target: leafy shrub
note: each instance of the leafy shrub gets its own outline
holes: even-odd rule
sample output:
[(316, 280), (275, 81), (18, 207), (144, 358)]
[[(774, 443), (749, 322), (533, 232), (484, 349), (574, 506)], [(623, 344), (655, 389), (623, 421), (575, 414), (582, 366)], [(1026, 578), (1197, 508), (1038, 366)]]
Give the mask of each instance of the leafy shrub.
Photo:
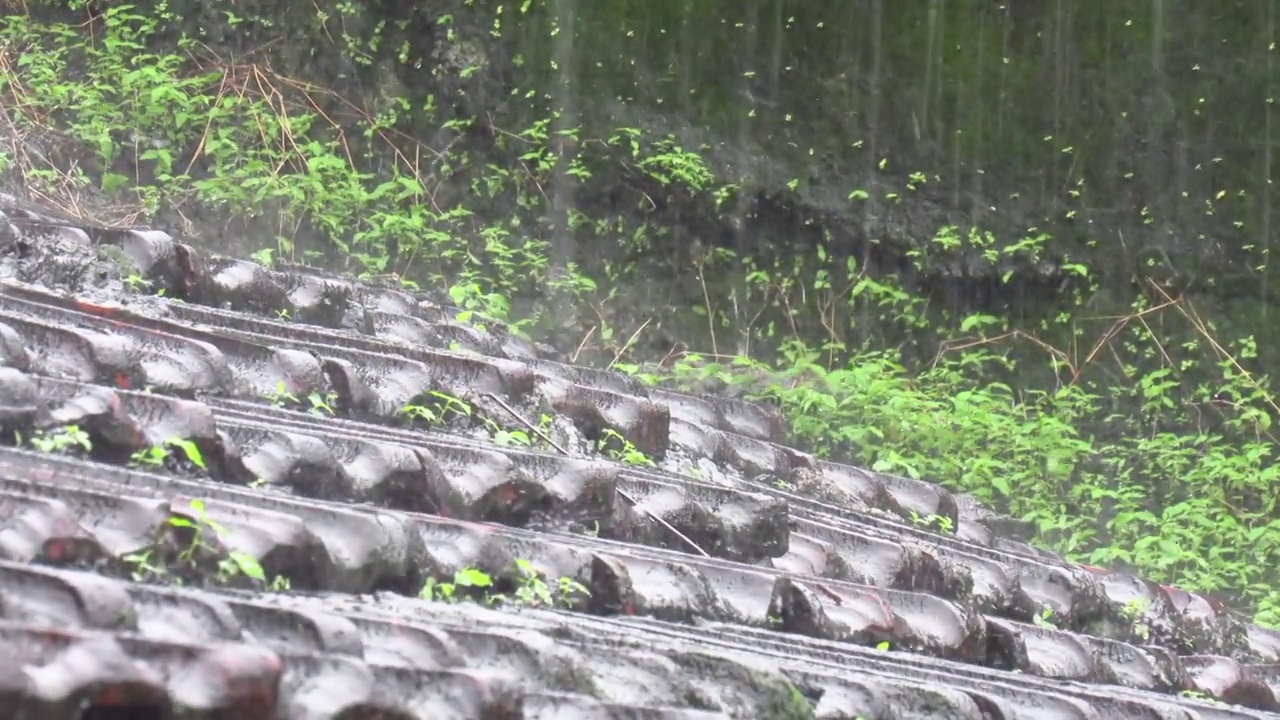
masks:
[[(879, 471), (938, 482), (1035, 525), (1037, 543), (1081, 563), (1130, 568), (1146, 577), (1198, 591), (1238, 593), (1237, 599), (1255, 608), (1258, 622), (1280, 623), (1279, 559), (1280, 525), (1276, 518), (1275, 489), (1280, 472), (1273, 460), (1276, 440), (1270, 428), (1277, 409), (1265, 377), (1252, 377), (1241, 364), (1257, 356), (1252, 339), (1245, 339), (1229, 354), (1202, 323), (1190, 323), (1199, 341), (1186, 340), (1178, 354), (1140, 327), (1147, 344), (1126, 343), (1141, 355), (1160, 347), (1164, 362), (1142, 371), (1132, 366), (1133, 382), (1117, 384), (1082, 379), (1048, 388), (1023, 387), (991, 378), (1016, 377), (1011, 341), (988, 342), (956, 331), (943, 343), (967, 349), (941, 353), (931, 364), (912, 368), (899, 350), (870, 347), (850, 352), (832, 341), (816, 348), (797, 339), (782, 343), (780, 360), (771, 366), (743, 357), (708, 364), (702, 356), (685, 355), (665, 374), (638, 374), (638, 365), (623, 366), (648, 380), (699, 389), (711, 378), (726, 387), (748, 384), (748, 397), (777, 403), (786, 416), (793, 439), (804, 447)], [(1189, 320), (1196, 317), (1188, 300), (1176, 303)], [(1206, 347), (1219, 358), (1208, 364), (1197, 358)]]

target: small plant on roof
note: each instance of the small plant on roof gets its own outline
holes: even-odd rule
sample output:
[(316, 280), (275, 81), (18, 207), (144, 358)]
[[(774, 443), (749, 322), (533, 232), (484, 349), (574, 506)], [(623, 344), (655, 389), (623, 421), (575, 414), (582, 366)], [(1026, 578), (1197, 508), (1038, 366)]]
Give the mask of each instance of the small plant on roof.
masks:
[(337, 393), (332, 391), (323, 394), (318, 391), (312, 391), (307, 397), (310, 406), (307, 412), (310, 414), (323, 417), (336, 415), (333, 406), (337, 400)]
[(430, 426), (443, 426), (459, 420), (471, 420), (475, 418), (474, 410), (471, 404), (459, 398), (444, 392), (434, 390), (427, 393), (425, 397), (418, 401), (412, 402), (401, 409), (400, 414), (406, 418), (411, 424), (416, 422)]
[(443, 422), (448, 422), (455, 418), (473, 418), (473, 407), (464, 400), (444, 392), (433, 390), (429, 392), (429, 396), (435, 399), (440, 407), (438, 413)]
[(425, 600), (432, 601), (455, 602), (459, 600), (458, 593), (461, 588), (487, 588), (493, 586), (493, 580), (487, 573), (472, 567), (465, 567), (455, 572), (451, 582), (440, 582), (433, 578), (428, 578), (418, 596)]
[(550, 415), (543, 413), (537, 425), (533, 429), (519, 428), (508, 428), (489, 418), (481, 418), (486, 430), (495, 444), (511, 447), (538, 447), (547, 445), (552, 419)]
[(1045, 606), (1037, 614), (1033, 616), (1033, 622), (1036, 626), (1048, 629), (1057, 629), (1054, 618), (1055, 614), (1052, 608)]
[(426, 406), (415, 404), (410, 404), (400, 409), (399, 413), (411, 422), (416, 421), (429, 425), (434, 425), (440, 422), (439, 415)]
[(919, 528), (927, 530), (932, 530), (945, 534), (954, 534), (954, 523), (950, 517), (931, 514), (929, 515), (922, 515), (913, 509), (910, 513), (910, 519), (913, 525)]
[(130, 465), (137, 467), (146, 467), (157, 468), (163, 466), (172, 456), (172, 449), (176, 448), (181, 451), (186, 461), (200, 470), (206, 470), (207, 466), (199, 447), (192, 441), (182, 438), (168, 438), (159, 445), (149, 446), (134, 452), (130, 460)]
[(581, 597), (589, 597), (590, 593), (586, 587), (572, 578), (565, 576), (560, 577), (553, 585), (548, 584), (528, 560), (516, 559), (515, 564), (520, 577), (519, 583), (510, 600), (502, 600), (519, 606), (542, 607), (570, 606)]
[(1150, 638), (1151, 632), (1151, 625), (1144, 620), (1151, 603), (1145, 598), (1138, 597), (1128, 601), (1120, 611), (1121, 616), (1130, 624), (1130, 630), (1132, 634), (1143, 642), (1147, 642)]
[(275, 388), (267, 393), (265, 397), (271, 404), (277, 407), (284, 407), (287, 405), (297, 405), (301, 404), (299, 398), (293, 392), (289, 391), (285, 382), (282, 380), (277, 383)]
[(605, 456), (631, 466), (655, 467), (655, 463), (629, 440), (612, 428), (605, 428), (596, 443), (596, 451)]
[(466, 599), (475, 600), (478, 591), (480, 600), (489, 606), (510, 605), (521, 607), (570, 607), (582, 598), (591, 596), (589, 590), (582, 584), (572, 578), (563, 575), (550, 585), (528, 560), (518, 559), (514, 562), (517, 576), (516, 587), (509, 593), (493, 592), (489, 589), (495, 586), (494, 578), (483, 571), (473, 567), (465, 567), (455, 572), (451, 582), (442, 582), (429, 577), (419, 594), (420, 598), (430, 601), (455, 602)]
[(286, 590), (291, 586), (287, 577), (275, 576), (269, 582), (259, 561), (247, 553), (233, 550), (223, 553), (220, 548), (220, 542), (228, 534), (226, 528), (209, 516), (202, 500), (194, 499), (189, 502), (186, 515), (172, 514), (159, 531), (186, 530), (190, 532), (190, 538), (171, 559), (175, 566), (168, 566), (158, 550), (168, 544), (159, 535), (148, 549), (122, 557), (123, 562), (131, 568), (131, 575), (135, 581), (158, 581), (167, 580), (175, 584), (183, 584), (182, 577), (197, 574), (206, 558), (216, 558), (216, 567), (212, 580), (217, 585), (233, 584), (239, 578), (246, 578), (258, 586), (271, 590)]
[(76, 451), (87, 453), (93, 450), (91, 439), (88, 433), (76, 425), (68, 425), (47, 431), (38, 431), (31, 439), (32, 446), (41, 452), (56, 454), (64, 454)]

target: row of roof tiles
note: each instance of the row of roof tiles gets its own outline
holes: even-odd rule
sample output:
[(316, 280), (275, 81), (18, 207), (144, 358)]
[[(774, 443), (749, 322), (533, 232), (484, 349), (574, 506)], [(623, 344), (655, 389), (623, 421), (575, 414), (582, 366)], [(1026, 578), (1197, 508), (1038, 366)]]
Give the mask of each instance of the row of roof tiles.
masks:
[[(298, 269), (285, 272), (202, 254), (160, 232), (83, 230), (21, 210), (6, 221), (15, 243), (111, 244), (182, 302), (149, 300), (125, 306), (87, 293), (66, 296), (15, 281), (0, 285), (0, 426), (21, 435), (75, 424), (91, 436), (93, 460), (0, 449), (0, 551), (10, 563), (0, 581), (7, 638), (29, 669), (71, 662), (109, 674), (153, 702), (195, 713), (188, 695), (219, 694), (184, 677), (227, 662), (282, 678), (273, 706), (299, 717), (340, 713), (391, 687), (407, 716), (443, 717), (439, 697), (454, 698), (478, 717), (759, 717), (747, 704), (788, 702), (778, 682), (747, 692), (729, 680), (749, 681), (766, 655), (815, 698), (819, 717), (901, 717), (902, 708), (942, 708), (953, 717), (1252, 717), (1185, 696), (1197, 691), (1263, 710), (1279, 709), (1274, 689), (1280, 639), (1201, 597), (1121, 574), (1074, 566), (998, 533), (1015, 524), (936, 486), (823, 461), (780, 444), (782, 421), (774, 410), (744, 402), (653, 390), (622, 376), (544, 360), (532, 345), (452, 322), (449, 309), (388, 289)], [(411, 663), (411, 674), (354, 628), (368, 615), (402, 623), (378, 637), (439, 633), (444, 613), (515, 633), (531, 616), (356, 594), (388, 589), (412, 596), (428, 576), (444, 578), (467, 566), (509, 576), (514, 559), (525, 559), (549, 578), (577, 577), (592, 593), (575, 608), (595, 616), (538, 615), (541, 648), (564, 652), (603, 638), (638, 637), (622, 674), (596, 642), (583, 671), (615, 679), (610, 693), (584, 693), (529, 677), (549, 673), (546, 654), (503, 681)], [(227, 531), (222, 549), (250, 554), (308, 596), (175, 590), (97, 578), (87, 570), (127, 575), (120, 558), (152, 548), (196, 498)], [(545, 412), (556, 416), (557, 453), (497, 446), (463, 422), (454, 434), (387, 423), (434, 391), (466, 399), (479, 415), (506, 423)], [(172, 461), (161, 475), (120, 468), (139, 449), (178, 439), (198, 446), (204, 468)], [(631, 681), (662, 667), (701, 687), (712, 677), (715, 698), (640, 693)], [(661, 461), (655, 469), (627, 467), (589, 452), (606, 427)], [(304, 605), (343, 631), (308, 629), (307, 636), (363, 637), (358, 652), (295, 643)], [(263, 602), (281, 609), (261, 633), (203, 636), (210, 618), (249, 618)], [(339, 418), (269, 404), (280, 393), (331, 398)], [(927, 532), (904, 521), (913, 514), (951, 518), (954, 536)], [(58, 693), (35, 683), (17, 694), (44, 709)], [(124, 608), (121, 592), (148, 623), (103, 624)], [(183, 610), (152, 613), (139, 599), (161, 595)], [(58, 617), (32, 609), (57, 596), (51, 607), (80, 618)], [(219, 656), (200, 644), (217, 640), (235, 648)], [(1032, 622), (1048, 608), (1058, 628)]]

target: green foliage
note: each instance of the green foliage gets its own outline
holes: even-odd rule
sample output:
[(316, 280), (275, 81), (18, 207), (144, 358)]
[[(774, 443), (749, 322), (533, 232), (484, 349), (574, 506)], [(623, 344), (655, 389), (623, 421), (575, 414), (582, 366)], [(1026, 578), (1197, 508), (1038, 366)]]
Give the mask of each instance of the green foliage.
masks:
[(596, 444), (596, 451), (606, 457), (619, 461), (626, 465), (642, 467), (654, 467), (654, 462), (616, 430), (605, 428)]
[[(78, 26), (38, 21), (18, 13), (6, 14), (0, 26), (0, 44), (12, 61), (0, 67), (0, 91), (19, 140), (0, 152), (0, 172), (16, 172), (29, 192), (69, 210), (136, 224), (160, 218), (185, 222), (194, 214), (259, 218), (278, 227), (275, 245), (255, 252), (259, 261), (316, 261), (337, 256), (348, 271), (369, 278), (392, 278), (410, 288), (430, 287), (459, 307), (458, 321), (520, 333), (552, 309), (545, 299), (564, 295), (581, 300), (597, 290), (573, 256), (551, 262), (550, 240), (561, 231), (545, 219), (556, 214), (545, 188), (558, 176), (580, 186), (602, 173), (631, 174), (657, 186), (692, 193), (711, 187), (715, 179), (697, 154), (682, 147), (675, 138), (624, 127), (599, 138), (583, 137), (579, 128), (556, 128), (556, 113), (528, 101), (541, 116), (524, 129), (511, 130), (489, 124), (490, 144), (472, 143), (480, 118), (444, 118), (433, 94), (420, 103), (394, 97), (378, 112), (360, 112), (355, 124), (338, 122), (322, 109), (342, 102), (326, 90), (274, 72), (269, 64), (218, 59), (163, 2), (147, 12), (128, 4), (106, 8), (95, 24), (96, 40)], [(68, 160), (30, 150), (43, 141), (67, 148)], [(343, 42), (359, 57), (368, 58), (367, 48), (343, 31)], [(586, 227), (597, 241), (610, 225), (591, 219)], [(439, 149), (409, 136), (408, 128), (437, 138)], [(130, 289), (146, 289), (145, 278), (130, 277)], [(518, 299), (527, 310), (515, 319), (511, 308)], [(93, 209), (85, 207), (84, 197), (102, 199)], [(322, 12), (315, 20), (322, 26), (332, 19)], [(452, 191), (469, 187), (469, 197)]]
[[(182, 585), (185, 578), (199, 575), (204, 561), (212, 556), (216, 567), (210, 578), (214, 584), (227, 585), (246, 579), (258, 587), (276, 591), (288, 590), (291, 586), (287, 577), (277, 576), (268, 581), (264, 570), (256, 558), (240, 551), (221, 552), (217, 543), (228, 535), (226, 528), (208, 516), (203, 501), (191, 500), (186, 515), (172, 514), (151, 547), (122, 558), (135, 581), (169, 582)], [(162, 534), (176, 530), (187, 531), (190, 539), (173, 553)]]
[(400, 409), (399, 413), (410, 426), (443, 427), (458, 424), (470, 424), (477, 416), (471, 404), (462, 399), (440, 391), (430, 391), (424, 396)]
[(516, 559), (514, 565), (516, 580), (507, 591), (499, 591), (494, 577), (474, 567), (465, 567), (455, 572), (451, 582), (441, 582), (434, 578), (428, 578), (419, 594), (422, 599), (430, 601), (453, 602), (464, 600), (477, 600), (491, 606), (498, 605), (512, 605), (520, 607), (571, 607), (590, 596), (589, 589), (572, 578), (564, 576), (549, 584), (527, 559)]
[[(1015, 332), (987, 338), (973, 318), (966, 318), (939, 344), (940, 353), (927, 364), (911, 364), (900, 350), (872, 346), (850, 352), (836, 339), (816, 347), (797, 339), (782, 341), (779, 361), (771, 365), (740, 356), (713, 363), (696, 354), (684, 355), (664, 373), (641, 373), (638, 365), (624, 367), (643, 379), (690, 389), (743, 387), (749, 397), (776, 403), (787, 417), (794, 440), (804, 446), (878, 471), (939, 482), (1034, 525), (1037, 543), (1083, 563), (1131, 568), (1147, 577), (1199, 591), (1238, 592), (1263, 623), (1280, 623), (1280, 600), (1274, 568), (1280, 559), (1280, 529), (1274, 495), (1276, 438), (1270, 431), (1278, 410), (1266, 377), (1252, 375), (1244, 366), (1257, 358), (1256, 343), (1246, 337), (1227, 350), (1186, 299), (1164, 305), (1166, 328), (1160, 332), (1146, 300), (1139, 297), (1129, 323), (1112, 321), (1082, 362), (1059, 350), (1048, 353), (1053, 386), (1039, 388), (1000, 379), (1033, 376), (1035, 362), (1023, 359)], [(916, 299), (894, 290), (866, 285), (851, 291), (851, 301), (887, 307), (922, 334), (933, 327), (913, 310)], [(1106, 373), (1089, 365), (1112, 352), (1118, 367)], [(951, 530), (913, 514), (911, 523), (943, 533)], [(1182, 328), (1169, 328), (1174, 318), (1183, 318)], [(1116, 371), (1127, 381), (1111, 381)]]
[(57, 427), (49, 432), (39, 431), (31, 438), (31, 445), (40, 452), (62, 454), (77, 452), (87, 453), (92, 451), (92, 443), (88, 432), (75, 425)]
[(181, 451), (185, 460), (193, 466), (201, 470), (206, 470), (207, 466), (202, 453), (199, 448), (194, 442), (181, 438), (170, 438), (161, 444), (147, 447), (137, 451), (131, 456), (130, 464), (136, 467), (161, 467), (172, 457), (171, 449), (175, 448)]
[(552, 415), (544, 413), (540, 416), (537, 425), (531, 424), (525, 428), (510, 428), (504, 427), (490, 418), (483, 418), (483, 424), (487, 433), (494, 443), (503, 446), (549, 448), (550, 433), (552, 420)]
[(1040, 610), (1040, 612), (1033, 616), (1033, 622), (1036, 626), (1048, 629), (1056, 629), (1057, 627), (1054, 618), (1054, 614), (1051, 608), (1045, 607)]

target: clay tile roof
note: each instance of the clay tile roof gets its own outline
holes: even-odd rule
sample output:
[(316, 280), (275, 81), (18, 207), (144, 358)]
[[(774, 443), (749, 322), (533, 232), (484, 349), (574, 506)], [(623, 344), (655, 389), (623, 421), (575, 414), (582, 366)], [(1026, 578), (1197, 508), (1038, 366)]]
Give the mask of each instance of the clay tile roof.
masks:
[[(451, 309), (394, 289), (296, 267), (277, 268), (205, 254), (162, 232), (81, 228), (12, 204), (1, 211), (29, 252), (97, 263), (92, 243), (115, 245), (165, 297), (124, 293), (118, 283), (58, 285), (28, 272), (0, 285), (0, 433), (41, 441), (0, 447), (0, 693), (14, 718), (146, 717), (563, 719), (840, 718), (1280, 718), (1280, 635), (1250, 623), (1210, 599), (1117, 572), (1073, 565), (1021, 542), (1020, 524), (936, 486), (830, 462), (784, 446), (778, 412), (749, 402), (646, 388), (622, 375), (555, 362), (515, 337), (455, 322)], [(507, 602), (449, 602), (418, 597), (430, 578), (438, 595), (481, 592), (472, 586), (440, 587), (466, 569), (478, 569)], [(599, 439), (628, 444), (660, 465), (628, 464), (588, 450)], [(955, 532), (942, 534), (913, 527), (911, 513), (946, 517)], [(532, 442), (496, 442), (488, 423)], [(515, 561), (547, 581), (526, 582)], [(522, 421), (549, 418), (535, 431)], [(1034, 621), (1048, 607), (1053, 623)]]

